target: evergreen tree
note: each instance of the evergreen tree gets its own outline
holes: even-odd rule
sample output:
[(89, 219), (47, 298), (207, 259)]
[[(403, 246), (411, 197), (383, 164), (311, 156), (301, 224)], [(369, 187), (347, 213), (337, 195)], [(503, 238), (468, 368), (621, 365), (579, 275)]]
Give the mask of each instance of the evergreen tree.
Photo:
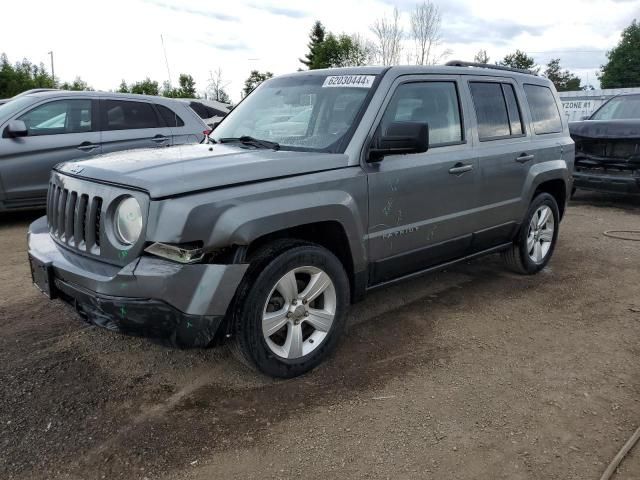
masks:
[(250, 93), (258, 86), (263, 82), (268, 79), (273, 77), (273, 73), (267, 71), (263, 73), (256, 70), (252, 70), (249, 76), (245, 81), (244, 87), (242, 92), (242, 96), (245, 97)]
[(310, 41), (308, 44), (309, 51), (304, 59), (300, 59), (300, 62), (310, 69), (326, 68), (319, 65), (319, 51), (325, 41), (326, 31), (324, 26), (320, 21), (316, 21), (313, 26), (310, 35)]
[(516, 50), (516, 52), (506, 55), (502, 61), (498, 62), (498, 65), (525, 70), (529, 70), (533, 72), (538, 73), (540, 68), (535, 65), (535, 60), (524, 52), (520, 50)]

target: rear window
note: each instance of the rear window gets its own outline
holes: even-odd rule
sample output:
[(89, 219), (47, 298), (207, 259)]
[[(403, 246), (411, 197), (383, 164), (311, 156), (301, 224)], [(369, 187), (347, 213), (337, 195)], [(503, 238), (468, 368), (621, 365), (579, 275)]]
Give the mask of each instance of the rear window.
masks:
[(550, 88), (538, 85), (525, 84), (524, 89), (533, 119), (534, 132), (538, 135), (544, 134), (557, 133), (562, 132), (562, 123), (559, 111), (553, 94)]
[(492, 82), (470, 82), (470, 88), (475, 108), (478, 126), (478, 134), (481, 141), (493, 140), (515, 136), (521, 136), (524, 132), (520, 112), (512, 84)]
[(227, 113), (209, 106), (199, 102), (190, 101), (189, 106), (203, 119), (207, 119), (213, 117), (218, 117), (216, 116), (224, 117)]
[(181, 117), (169, 108), (162, 105), (156, 105), (159, 111), (161, 116), (165, 122), (167, 126), (172, 127), (181, 127), (185, 125), (185, 124)]
[(161, 127), (158, 117), (150, 103), (130, 101), (112, 100), (106, 100), (104, 104), (105, 126), (105, 130), (145, 129)]

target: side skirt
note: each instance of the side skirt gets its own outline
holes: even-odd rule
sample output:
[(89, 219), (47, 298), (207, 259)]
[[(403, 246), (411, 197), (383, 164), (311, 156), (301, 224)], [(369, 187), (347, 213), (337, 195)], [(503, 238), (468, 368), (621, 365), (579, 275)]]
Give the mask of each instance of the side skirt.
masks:
[(379, 283), (367, 287), (367, 292), (415, 278), (437, 271), (445, 269), (453, 265), (483, 256), (505, 250), (511, 246), (513, 242), (509, 242), (478, 252), (450, 261), (427, 268), (410, 274), (395, 278), (394, 279)]

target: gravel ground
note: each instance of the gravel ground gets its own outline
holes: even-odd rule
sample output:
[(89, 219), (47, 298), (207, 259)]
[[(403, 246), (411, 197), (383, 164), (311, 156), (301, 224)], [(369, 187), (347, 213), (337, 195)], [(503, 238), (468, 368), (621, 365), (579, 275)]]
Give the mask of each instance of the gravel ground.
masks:
[[(275, 381), (246, 370), (221, 350), (175, 350), (89, 326), (64, 305), (46, 300), (31, 284), (26, 259), (25, 228), (38, 214), (13, 214), (0, 217), (0, 248), (4, 251), (0, 279), (0, 479), (239, 479), (288, 478), (581, 479), (596, 479), (640, 422), (640, 243), (606, 238), (603, 230), (640, 228), (640, 201), (579, 192), (562, 223), (560, 241), (550, 266), (534, 278), (508, 274), (494, 255), (373, 294), (351, 310), (347, 335), (333, 358), (308, 376), (288, 381)], [(616, 480), (640, 479), (640, 447), (636, 447), (619, 468)]]

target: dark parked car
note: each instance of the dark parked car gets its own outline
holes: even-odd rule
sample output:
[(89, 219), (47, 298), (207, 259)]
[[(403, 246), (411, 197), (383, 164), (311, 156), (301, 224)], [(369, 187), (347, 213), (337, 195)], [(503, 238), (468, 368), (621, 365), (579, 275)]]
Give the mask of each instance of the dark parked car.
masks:
[(570, 133), (576, 145), (575, 169), (573, 174), (575, 188), (625, 194), (640, 194), (640, 94), (624, 94), (612, 98), (604, 104), (585, 121), (569, 123)]
[(73, 92), (56, 90), (35, 92), (19, 96), (0, 107), (0, 211), (43, 207), (45, 203), (51, 168), (59, 162), (86, 160), (99, 154), (141, 148), (157, 148), (203, 141), (211, 129), (184, 103), (162, 97), (96, 92)]
[[(480, 255), (501, 252), (509, 268), (522, 274), (536, 274), (548, 264), (554, 250), (571, 182), (574, 147), (552, 83), (544, 78), (504, 68), (416, 67), (368, 67), (300, 72), (265, 81), (231, 112), (211, 135), (211, 143), (156, 151), (126, 152), (81, 163), (69, 162), (54, 169), (50, 182), (47, 216), (30, 225), (28, 244), (34, 283), (51, 298), (61, 298), (91, 322), (122, 331), (159, 337), (179, 346), (204, 346), (227, 340), (241, 359), (270, 375), (289, 378), (314, 368), (333, 350), (342, 335), (347, 309), (368, 291)], [(277, 129), (265, 128), (263, 119), (290, 118), (293, 111), (299, 112), (295, 122), (280, 122)]]

